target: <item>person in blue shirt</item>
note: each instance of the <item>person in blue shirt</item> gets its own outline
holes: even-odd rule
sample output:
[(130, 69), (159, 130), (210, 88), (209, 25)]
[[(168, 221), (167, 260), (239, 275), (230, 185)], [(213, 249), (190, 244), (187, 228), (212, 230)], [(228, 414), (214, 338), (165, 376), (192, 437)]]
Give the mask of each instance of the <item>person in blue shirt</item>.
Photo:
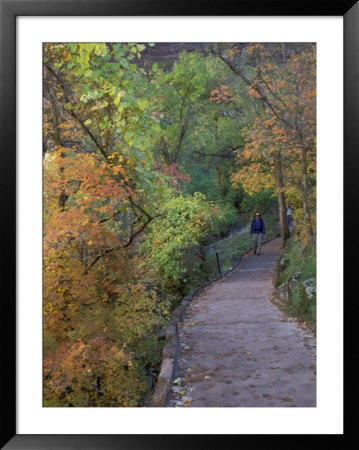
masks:
[(250, 229), (250, 233), (252, 237), (253, 243), (253, 250), (255, 255), (259, 256), (261, 251), (262, 239), (264, 238), (265, 234), (265, 226), (264, 221), (261, 217), (260, 213), (258, 211), (251, 222)]

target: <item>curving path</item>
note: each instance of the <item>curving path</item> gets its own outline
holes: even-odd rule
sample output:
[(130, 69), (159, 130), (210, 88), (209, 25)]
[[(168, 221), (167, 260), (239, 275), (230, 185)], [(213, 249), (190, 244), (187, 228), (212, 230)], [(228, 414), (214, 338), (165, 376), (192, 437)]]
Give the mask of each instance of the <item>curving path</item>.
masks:
[(251, 254), (230, 275), (211, 285), (191, 302), (183, 322), (179, 324), (179, 336), (180, 346), (177, 378), (171, 388), (169, 407), (287, 407), (291, 406), (304, 407), (316, 407), (316, 344), (313, 336), (299, 327), (296, 321), (285, 316), (270, 300), (273, 289), (272, 281), (274, 268), (280, 253), (281, 240), (277, 238), (262, 246), (262, 253), (259, 257)]

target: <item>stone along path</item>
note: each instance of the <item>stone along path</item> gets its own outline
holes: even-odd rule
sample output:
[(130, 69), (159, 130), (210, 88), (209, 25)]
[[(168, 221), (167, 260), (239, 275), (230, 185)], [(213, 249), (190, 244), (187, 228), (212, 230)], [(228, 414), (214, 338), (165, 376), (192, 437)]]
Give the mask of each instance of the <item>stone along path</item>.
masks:
[(171, 388), (169, 407), (286, 407), (290, 406), (305, 407), (316, 407), (316, 346), (314, 336), (300, 328), (295, 320), (285, 316), (270, 300), (273, 289), (272, 279), (276, 262), (280, 254), (280, 239), (274, 239), (262, 247), (262, 254), (258, 256), (250, 254), (230, 275), (211, 285), (191, 302), (183, 322), (179, 326), (179, 335), (180, 347), (178, 365), (178, 375)]

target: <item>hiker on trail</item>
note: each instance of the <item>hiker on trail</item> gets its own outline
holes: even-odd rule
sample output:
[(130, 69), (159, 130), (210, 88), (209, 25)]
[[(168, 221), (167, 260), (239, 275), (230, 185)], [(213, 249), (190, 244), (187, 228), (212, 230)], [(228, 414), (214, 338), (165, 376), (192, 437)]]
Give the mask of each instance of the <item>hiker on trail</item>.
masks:
[(250, 228), (250, 233), (252, 237), (254, 249), (253, 250), (256, 255), (260, 255), (262, 240), (262, 239), (265, 235), (265, 226), (264, 221), (261, 217), (260, 213), (257, 212), (254, 217), (251, 223)]
[(289, 203), (286, 211), (287, 221), (288, 228), (290, 226), (291, 226), (293, 221), (292, 216), (292, 212), (293, 212), (291, 203)]

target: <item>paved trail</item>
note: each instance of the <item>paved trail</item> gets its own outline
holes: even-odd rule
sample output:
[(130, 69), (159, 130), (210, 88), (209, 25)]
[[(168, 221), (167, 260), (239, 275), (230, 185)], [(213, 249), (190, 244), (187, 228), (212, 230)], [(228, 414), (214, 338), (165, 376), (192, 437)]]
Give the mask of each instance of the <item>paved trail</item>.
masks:
[(276, 261), (280, 254), (280, 239), (274, 239), (262, 247), (261, 256), (249, 255), (241, 265), (228, 276), (210, 286), (195, 299), (188, 308), (185, 319), (179, 326), (180, 349), (178, 375), (181, 379), (181, 385), (176, 384), (172, 386), (169, 406), (206, 407), (312, 407), (316, 406), (316, 369), (315, 340), (312, 335), (297, 327), (297, 322), (286, 317), (269, 299), (273, 290), (272, 278)]

